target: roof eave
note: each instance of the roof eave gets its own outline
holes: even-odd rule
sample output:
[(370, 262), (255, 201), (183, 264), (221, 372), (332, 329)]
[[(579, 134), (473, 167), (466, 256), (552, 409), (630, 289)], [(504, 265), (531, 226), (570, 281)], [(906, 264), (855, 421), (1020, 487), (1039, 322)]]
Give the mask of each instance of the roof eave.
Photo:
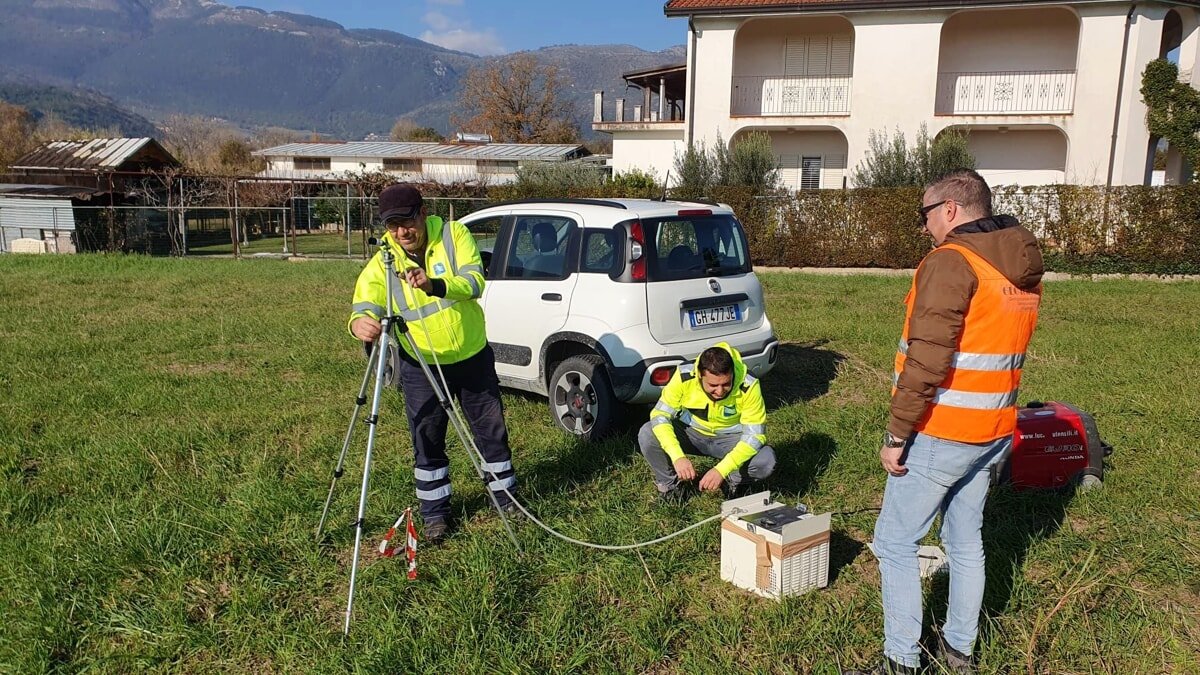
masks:
[[(835, 0), (828, 2), (800, 3), (783, 3), (771, 5), (757, 6), (685, 8), (675, 9), (664, 8), (664, 14), (669, 17), (725, 16), (729, 17), (811, 13), (822, 13), (897, 9), (924, 10), (970, 7), (985, 7), (999, 5), (1050, 4), (1095, 4), (1112, 0), (1087, 0), (1083, 2), (1065, 0), (1025, 0), (1021, 1), (1007, 0), (932, 0), (918, 4), (907, 0)], [(1200, 6), (1200, 2), (1190, 2), (1186, 0), (1163, 0), (1165, 4), (1177, 4), (1191, 6)], [(1121, 4), (1119, 0), (1113, 4)]]

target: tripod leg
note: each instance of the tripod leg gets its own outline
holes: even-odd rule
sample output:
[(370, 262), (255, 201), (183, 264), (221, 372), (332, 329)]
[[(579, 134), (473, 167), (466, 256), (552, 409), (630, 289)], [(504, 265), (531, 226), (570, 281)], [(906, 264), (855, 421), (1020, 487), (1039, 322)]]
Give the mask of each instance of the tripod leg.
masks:
[(359, 392), (355, 400), (355, 406), (344, 439), (336, 467), (334, 472), (318, 526), (316, 532), (316, 540), (320, 540), (327, 517), (337, 480), (342, 476), (348, 449), (361, 408), (367, 403), (366, 394), (367, 387), (373, 368), (379, 340), (372, 347), (365, 370)]
[(505, 514), (492, 490), (486, 487), (487, 477), (481, 466), (482, 456), (475, 444), (473, 436), (465, 425), (460, 412), (439, 380), (435, 377), (409, 332), (405, 331), (403, 335), (423, 372), (433, 388), (440, 404), (446, 412), (451, 424), (467, 452), (468, 457), (479, 478), (485, 483), (485, 489), (492, 504), (518, 552), (523, 554), (523, 550)]
[(379, 413), (388, 353), (389, 325), (390, 321), (385, 318), (382, 331), (376, 345), (374, 389), (370, 414), (366, 421), (369, 426), (368, 437), (364, 462), (359, 504), (355, 526), (356, 531), (344, 627), (344, 634), (348, 635), (350, 625), (365, 516), (372, 456), (378, 428)]

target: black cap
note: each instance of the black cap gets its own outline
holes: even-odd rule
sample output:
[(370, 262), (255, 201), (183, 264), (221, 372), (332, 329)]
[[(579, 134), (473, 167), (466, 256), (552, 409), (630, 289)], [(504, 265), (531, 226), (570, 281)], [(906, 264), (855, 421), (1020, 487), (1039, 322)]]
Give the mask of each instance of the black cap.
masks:
[(381, 222), (386, 222), (392, 218), (407, 219), (415, 217), (421, 208), (423, 201), (421, 194), (415, 187), (406, 183), (398, 183), (389, 186), (382, 191), (379, 197), (379, 209)]

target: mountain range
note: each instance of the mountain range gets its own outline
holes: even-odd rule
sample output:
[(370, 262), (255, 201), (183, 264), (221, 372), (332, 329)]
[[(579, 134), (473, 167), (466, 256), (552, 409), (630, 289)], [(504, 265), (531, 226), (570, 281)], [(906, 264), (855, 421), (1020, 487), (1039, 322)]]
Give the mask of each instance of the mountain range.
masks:
[[(468, 70), (492, 59), (450, 50), (395, 32), (376, 29), (348, 29), (332, 21), (299, 14), (230, 6), (207, 0), (0, 0), (4, 21), (0, 23), (0, 83), (18, 81), (27, 100), (31, 82), (94, 99), (108, 97), (134, 114), (121, 124), (134, 124), (138, 115), (153, 120), (180, 113), (219, 118), (244, 128), (277, 126), (354, 140), (370, 133), (386, 134), (400, 116), (450, 133), (449, 115), (458, 99), (459, 81)], [(605, 90), (609, 99), (626, 91), (621, 72), (684, 61), (682, 45), (653, 53), (626, 45), (561, 45), (530, 51), (539, 62), (558, 65), (567, 83), (566, 92), (585, 137), (590, 135), (592, 91)]]

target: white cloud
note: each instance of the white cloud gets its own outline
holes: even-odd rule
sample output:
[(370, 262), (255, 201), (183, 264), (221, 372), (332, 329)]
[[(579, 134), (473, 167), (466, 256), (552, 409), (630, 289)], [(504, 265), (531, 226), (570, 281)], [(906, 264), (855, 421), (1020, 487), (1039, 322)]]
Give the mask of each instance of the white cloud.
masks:
[(445, 15), (436, 11), (429, 11), (423, 17), (423, 22), (436, 32), (441, 32), (450, 30), (453, 25), (453, 21)]
[[(425, 13), (421, 20), (430, 28), (419, 36), (421, 40), (450, 49), (481, 55), (495, 55), (505, 53), (505, 49), (494, 29), (475, 30), (467, 20), (458, 20), (436, 10), (432, 10)], [(439, 4), (444, 5), (461, 4), (463, 0), (429, 0), (430, 4)]]
[(445, 48), (480, 55), (497, 55), (507, 52), (494, 30), (490, 29), (479, 31), (458, 28), (449, 30), (433, 31), (426, 31), (420, 35), (419, 39)]

